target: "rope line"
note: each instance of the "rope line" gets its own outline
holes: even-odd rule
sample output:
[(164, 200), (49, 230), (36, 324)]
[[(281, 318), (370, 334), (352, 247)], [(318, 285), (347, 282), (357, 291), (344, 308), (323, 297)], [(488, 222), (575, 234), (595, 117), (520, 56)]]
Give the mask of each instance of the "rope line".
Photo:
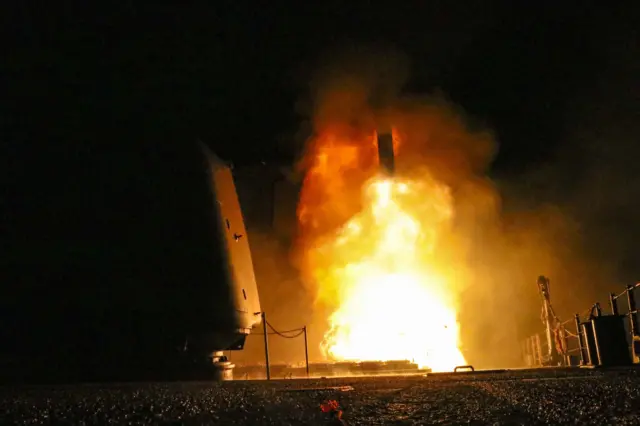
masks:
[(289, 333), (296, 332), (303, 330), (303, 328), (300, 328), (288, 330), (282, 331), (278, 331), (274, 329), (268, 321), (267, 324), (271, 329), (272, 329), (275, 334), (279, 334), (281, 333), (285, 334)]
[[(247, 335), (249, 336), (264, 336), (264, 332), (253, 332), (249, 334)], [(279, 335), (278, 333), (272, 332), (267, 332), (267, 335)]]
[[(297, 329), (280, 332), (273, 327), (268, 321), (265, 321), (267, 325), (273, 332), (281, 337), (291, 339), (291, 338), (295, 338), (299, 336), (304, 333), (304, 328), (299, 328)], [(284, 333), (289, 333), (296, 332), (297, 330), (297, 333), (293, 335), (287, 335)]]

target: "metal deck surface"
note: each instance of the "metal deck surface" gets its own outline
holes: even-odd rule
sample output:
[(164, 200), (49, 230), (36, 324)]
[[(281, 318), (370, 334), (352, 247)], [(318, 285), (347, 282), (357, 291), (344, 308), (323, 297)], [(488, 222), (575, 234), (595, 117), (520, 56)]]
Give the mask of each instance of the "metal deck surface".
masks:
[(602, 425), (607, 424), (640, 424), (640, 376), (637, 369), (612, 370), (535, 370), (472, 374), (394, 377), (258, 381), (240, 381), (220, 383), (186, 382), (107, 385), (97, 384), (58, 386), (0, 387), (0, 425), (68, 424), (72, 425), (93, 424), (133, 425), (142, 424), (192, 425), (318, 425), (339, 424), (332, 415), (321, 410), (320, 405), (329, 400), (336, 400), (343, 411), (343, 419), (350, 425), (405, 424), (521, 424), (525, 425), (548, 424)]

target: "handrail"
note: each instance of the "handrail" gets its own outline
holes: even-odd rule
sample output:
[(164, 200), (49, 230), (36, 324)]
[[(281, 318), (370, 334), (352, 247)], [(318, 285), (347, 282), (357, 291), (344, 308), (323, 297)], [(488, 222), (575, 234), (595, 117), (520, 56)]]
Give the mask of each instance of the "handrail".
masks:
[(630, 285), (624, 290), (619, 294), (614, 296), (612, 293), (612, 297), (614, 300), (619, 298), (627, 294), (628, 291), (630, 291), (634, 290), (639, 287), (640, 287), (640, 282)]
[(612, 293), (612, 297), (615, 301), (616, 300), (621, 297), (625, 295), (627, 295), (626, 294), (628, 290), (626, 288), (625, 290), (620, 293), (621, 294), (615, 295), (615, 293)]
[[(589, 323), (595, 318), (602, 316), (602, 309), (600, 303), (595, 303), (582, 314), (578, 313), (571, 319), (562, 322), (550, 308), (554, 320), (552, 326), (555, 337), (555, 343), (556, 355), (562, 356), (567, 364), (571, 366), (570, 354), (580, 353), (580, 362), (581, 366), (590, 361), (585, 359), (587, 347), (585, 340), (588, 337), (583, 330), (584, 325)], [(620, 294), (609, 293), (609, 301), (612, 315), (622, 317), (628, 322), (629, 328), (628, 332), (635, 343), (632, 346), (634, 363), (640, 363), (640, 311), (634, 290), (640, 288), (640, 282), (628, 285)], [(523, 352), (529, 364), (538, 365), (547, 360), (546, 349), (549, 349), (549, 355), (551, 354), (550, 343), (545, 339), (540, 339), (541, 332), (530, 335), (524, 340), (522, 346)], [(618, 309), (618, 298), (625, 296), (627, 308), (623, 314)], [(566, 326), (571, 322), (575, 324), (575, 333), (568, 330), (574, 328)], [(574, 346), (577, 339), (577, 348), (568, 348)]]

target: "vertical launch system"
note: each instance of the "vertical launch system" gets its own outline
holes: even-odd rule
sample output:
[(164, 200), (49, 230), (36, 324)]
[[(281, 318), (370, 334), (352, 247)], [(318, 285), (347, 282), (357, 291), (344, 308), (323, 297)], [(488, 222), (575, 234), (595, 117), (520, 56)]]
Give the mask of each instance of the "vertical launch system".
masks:
[(219, 264), (217, 282), (209, 283), (213, 288), (209, 301), (205, 303), (205, 314), (203, 323), (197, 325), (187, 339), (187, 348), (189, 352), (202, 356), (206, 356), (223, 377), (229, 377), (234, 365), (228, 362), (222, 351), (243, 349), (246, 338), (253, 328), (261, 323), (261, 310), (256, 280), (247, 232), (231, 168), (202, 144), (201, 148), (205, 154), (207, 175), (213, 202), (213, 224), (215, 244), (213, 261)]

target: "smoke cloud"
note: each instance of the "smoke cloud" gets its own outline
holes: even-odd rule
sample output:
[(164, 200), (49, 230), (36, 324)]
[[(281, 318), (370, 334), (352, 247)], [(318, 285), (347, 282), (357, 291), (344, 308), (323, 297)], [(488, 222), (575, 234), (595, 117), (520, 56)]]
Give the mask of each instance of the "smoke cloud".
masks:
[[(460, 322), (462, 348), (468, 360), (479, 368), (521, 366), (520, 340), (541, 327), (539, 320), (540, 302), (535, 282), (539, 274), (551, 276), (552, 294), (558, 313), (566, 318), (579, 307), (591, 303), (590, 284), (610, 276), (607, 268), (589, 263), (581, 248), (581, 227), (560, 205), (538, 203), (527, 188), (531, 183), (496, 182), (489, 178), (488, 170), (499, 146), (493, 132), (477, 125), (460, 108), (440, 94), (413, 94), (402, 90), (409, 76), (407, 59), (393, 50), (376, 48), (350, 48), (324, 58), (310, 87), (311, 98), (309, 116), (313, 129), (298, 166), (300, 172), (307, 173), (318, 152), (321, 135), (332, 134), (336, 148), (345, 149), (354, 143), (354, 157), (340, 165), (336, 187), (313, 188), (313, 199), (306, 198), (303, 190), (299, 210), (300, 225), (294, 260), (312, 293), (317, 290), (309, 279), (304, 262), (304, 253), (317, 238), (333, 231), (360, 210), (362, 184), (376, 171), (377, 160), (371, 146), (362, 145), (383, 121), (392, 124), (400, 142), (396, 149), (397, 170), (405, 176), (420, 176), (425, 170), (451, 190), (455, 206), (455, 224), (441, 249), (444, 253), (441, 257), (453, 274), (462, 277), (455, 287), (459, 300), (458, 318)], [(315, 305), (315, 329), (326, 329), (327, 306)], [(313, 217), (305, 217), (305, 207), (313, 205)], [(318, 332), (309, 344), (315, 346), (322, 337)], [(324, 211), (325, 206), (340, 206), (339, 210)], [(582, 296), (575, 298), (578, 285)]]

